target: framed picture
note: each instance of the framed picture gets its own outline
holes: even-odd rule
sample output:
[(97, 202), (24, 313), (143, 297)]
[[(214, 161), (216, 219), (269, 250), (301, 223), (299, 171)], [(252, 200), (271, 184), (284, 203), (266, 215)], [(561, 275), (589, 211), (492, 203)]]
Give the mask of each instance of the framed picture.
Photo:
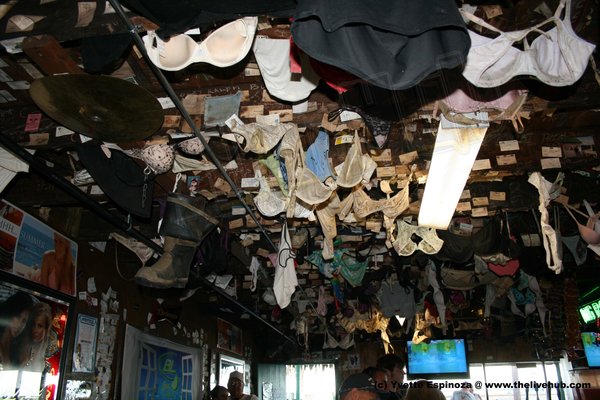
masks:
[(179, 344), (147, 334), (132, 326), (126, 325), (122, 374), (121, 399), (173, 399), (190, 400), (203, 398), (204, 389), (202, 379), (203, 374), (202, 349)]
[(217, 319), (217, 348), (222, 349), (241, 355), (243, 354), (242, 332), (239, 328), (232, 324), (227, 321), (221, 319)]
[(73, 355), (72, 372), (92, 373), (94, 372), (96, 349), (97, 344), (98, 318), (82, 314), (79, 314), (77, 320), (77, 325)]
[(0, 200), (0, 270), (9, 272), (20, 277), (72, 296), (76, 295), (76, 275), (78, 248), (78, 244), (5, 200)]
[(14, 398), (18, 393), (18, 398), (53, 399), (61, 398), (66, 357), (64, 349), (68, 347), (68, 333), (73, 316), (73, 299), (59, 292), (49, 290), (25, 280), (0, 271), (0, 321), (5, 321), (0, 327), (0, 343), (7, 343), (0, 346), (0, 398)]

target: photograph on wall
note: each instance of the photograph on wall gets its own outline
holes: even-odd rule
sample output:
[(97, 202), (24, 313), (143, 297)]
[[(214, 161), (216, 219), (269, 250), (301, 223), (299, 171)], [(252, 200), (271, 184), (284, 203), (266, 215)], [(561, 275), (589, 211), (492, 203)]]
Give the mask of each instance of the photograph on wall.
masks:
[(187, 185), (191, 196), (197, 196), (199, 192), (199, 186), (201, 181), (201, 177), (196, 175), (192, 176), (188, 176), (187, 179)]
[(0, 199), (0, 270), (13, 273), (14, 256), (16, 248), (17, 240), (19, 236), (20, 228), (24, 216), (24, 212), (8, 203)]
[(3, 200), (0, 203), (0, 269), (10, 272), (18, 276), (72, 296), (76, 295), (76, 276), (78, 244), (10, 203)]
[(217, 319), (217, 348), (227, 350), (237, 354), (241, 355), (243, 350), (242, 341), (242, 333), (240, 329), (234, 325), (226, 321), (221, 319)]
[(126, 328), (122, 374), (121, 399), (174, 399), (191, 400), (203, 397), (202, 376), (202, 349), (186, 346), (147, 334), (128, 324)]
[(62, 370), (61, 360), (62, 347), (67, 326), (69, 304), (63, 301), (8, 282), (1, 282), (0, 287), (0, 322), (0, 337), (3, 344), (0, 348), (0, 363), (2, 367), (2, 379), (0, 383), (0, 398), (14, 398), (16, 394), (21, 398), (33, 398), (54, 399), (58, 398), (58, 386)]
[(98, 318), (82, 314), (78, 315), (74, 350), (73, 353), (73, 358), (72, 371), (74, 372), (93, 373), (94, 371), (97, 340), (98, 324)]

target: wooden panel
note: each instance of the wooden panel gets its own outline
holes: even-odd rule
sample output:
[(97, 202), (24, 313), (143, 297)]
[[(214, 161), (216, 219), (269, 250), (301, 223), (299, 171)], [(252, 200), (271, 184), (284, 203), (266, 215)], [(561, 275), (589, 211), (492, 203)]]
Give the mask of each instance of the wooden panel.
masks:
[(41, 35), (28, 37), (23, 42), (22, 47), (24, 52), (48, 75), (62, 74), (64, 73), (79, 74), (84, 73), (75, 62), (72, 60), (67, 52), (54, 37), (47, 35)]

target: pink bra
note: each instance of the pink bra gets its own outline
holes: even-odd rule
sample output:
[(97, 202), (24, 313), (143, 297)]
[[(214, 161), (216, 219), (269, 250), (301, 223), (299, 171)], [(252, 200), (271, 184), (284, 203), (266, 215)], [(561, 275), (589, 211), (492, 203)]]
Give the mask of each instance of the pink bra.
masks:
[[(577, 36), (571, 25), (570, 16), (571, 0), (561, 0), (559, 5), (554, 15), (539, 24), (527, 29), (509, 32), (503, 32), (479, 18), (461, 9), (462, 15), (474, 23), (499, 34), (496, 38), (492, 39), (478, 34), (469, 30), (471, 44), (463, 74), (467, 80), (479, 87), (494, 87), (504, 84), (514, 77), (520, 75), (530, 75), (551, 86), (566, 86), (574, 84), (583, 74), (587, 66), (588, 59), (595, 49), (595, 45), (584, 40)], [(527, 37), (532, 31), (541, 34), (529, 44)], [(546, 32), (539, 29), (548, 23), (554, 23), (555, 27)], [(513, 45), (519, 42), (523, 43), (523, 51)], [(565, 7), (564, 19), (558, 18)]]

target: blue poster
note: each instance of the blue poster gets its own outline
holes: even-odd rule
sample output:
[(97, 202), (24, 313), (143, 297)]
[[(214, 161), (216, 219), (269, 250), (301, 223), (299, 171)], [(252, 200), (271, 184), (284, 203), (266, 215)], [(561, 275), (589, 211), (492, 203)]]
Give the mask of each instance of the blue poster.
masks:
[(20, 227), (15, 253), (13, 273), (17, 275), (70, 295), (75, 295), (75, 283), (77, 260), (77, 244), (26, 213)]
[(161, 399), (179, 399), (186, 398), (186, 395), (191, 393), (192, 373), (192, 356), (189, 354), (160, 346), (147, 343), (142, 343), (141, 348), (141, 353), (140, 372), (138, 386), (138, 394), (137, 398), (140, 400)]

